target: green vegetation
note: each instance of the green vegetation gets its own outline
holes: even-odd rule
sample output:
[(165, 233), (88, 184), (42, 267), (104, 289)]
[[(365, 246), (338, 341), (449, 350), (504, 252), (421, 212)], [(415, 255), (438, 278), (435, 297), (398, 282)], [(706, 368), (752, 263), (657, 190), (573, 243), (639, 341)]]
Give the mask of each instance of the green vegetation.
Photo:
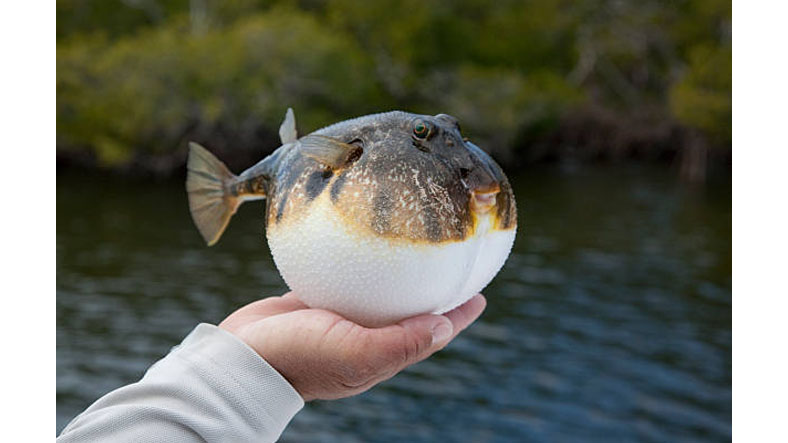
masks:
[(183, 165), (186, 140), (199, 140), (241, 167), (276, 147), (278, 126), (287, 106), (294, 107), (301, 131), (309, 131), (345, 118), (394, 108), (433, 114), (443, 112), (458, 116), (466, 133), (505, 163), (518, 164), (573, 152), (594, 152), (594, 157), (624, 154), (642, 146), (682, 145), (675, 133), (691, 133), (705, 145), (729, 147), (731, 127), (731, 84), (730, 3), (716, 0), (679, 1), (629, 0), (433, 1), (275, 0), (271, 1), (147, 0), (124, 2), (97, 0), (58, 0), (57, 5), (57, 142), (59, 159), (87, 158), (91, 165), (115, 169), (129, 166), (169, 174)]

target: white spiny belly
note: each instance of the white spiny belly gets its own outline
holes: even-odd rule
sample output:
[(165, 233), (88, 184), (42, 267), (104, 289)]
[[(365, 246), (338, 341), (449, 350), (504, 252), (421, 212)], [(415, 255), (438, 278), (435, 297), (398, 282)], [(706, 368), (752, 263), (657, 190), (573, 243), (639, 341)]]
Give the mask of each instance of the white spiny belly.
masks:
[(365, 326), (379, 326), (389, 324), (414, 315), (428, 313), (443, 313), (465, 302), (487, 285), (502, 267), (510, 252), (515, 236), (515, 229), (504, 231), (491, 231), (491, 218), (486, 216), (480, 221), (475, 234), (463, 242), (427, 243), (413, 243), (357, 232), (343, 222), (325, 193), (313, 201), (307, 215), (299, 220), (288, 220), (267, 230), (268, 241), (276, 265), (287, 284), (305, 304), (311, 307), (331, 310)]

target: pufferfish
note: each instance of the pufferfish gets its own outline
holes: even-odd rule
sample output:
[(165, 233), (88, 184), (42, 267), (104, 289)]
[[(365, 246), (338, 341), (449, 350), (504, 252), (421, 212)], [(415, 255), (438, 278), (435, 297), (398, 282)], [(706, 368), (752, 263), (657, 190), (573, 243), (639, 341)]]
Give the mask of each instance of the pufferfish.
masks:
[(290, 289), (309, 307), (330, 310), (369, 328), (386, 325), (417, 314), (444, 313), (464, 303), (486, 286), (501, 269), (510, 252), (516, 235), (517, 216), (513, 191), (501, 168), (488, 154), (462, 136), (457, 118), (444, 114), (432, 116), (395, 111), (364, 116), (337, 123), (298, 138), (292, 108), (288, 110), (279, 132), (282, 145), (267, 157), (237, 176), (207, 150), (195, 143), (190, 144), (186, 185), (192, 218), (208, 246), (216, 243), (241, 202), (266, 198), (265, 231), (275, 264)]

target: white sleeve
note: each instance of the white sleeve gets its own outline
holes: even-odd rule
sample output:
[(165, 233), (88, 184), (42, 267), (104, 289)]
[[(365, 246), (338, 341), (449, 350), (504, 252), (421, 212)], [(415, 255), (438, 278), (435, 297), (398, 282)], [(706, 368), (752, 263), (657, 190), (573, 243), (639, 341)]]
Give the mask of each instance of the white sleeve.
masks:
[(285, 379), (253, 350), (232, 334), (215, 326), (203, 323), (199, 325), (176, 347), (166, 356), (151, 366), (140, 381), (117, 389), (100, 398), (70, 423), (58, 437), (57, 442), (95, 441), (100, 442), (148, 442), (152, 441), (185, 442), (203, 441), (212, 442), (272, 442), (277, 440), (290, 420), (304, 405), (303, 399)]

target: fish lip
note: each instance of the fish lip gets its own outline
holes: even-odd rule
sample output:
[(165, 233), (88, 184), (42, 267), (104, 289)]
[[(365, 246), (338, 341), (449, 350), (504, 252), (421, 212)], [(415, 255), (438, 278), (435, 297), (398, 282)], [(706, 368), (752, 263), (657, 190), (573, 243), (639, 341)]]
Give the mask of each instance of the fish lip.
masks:
[(496, 183), (494, 184), (474, 189), (471, 193), (471, 197), (470, 206), (473, 211), (478, 214), (483, 214), (489, 212), (496, 204), (496, 197), (500, 190), (500, 186)]

